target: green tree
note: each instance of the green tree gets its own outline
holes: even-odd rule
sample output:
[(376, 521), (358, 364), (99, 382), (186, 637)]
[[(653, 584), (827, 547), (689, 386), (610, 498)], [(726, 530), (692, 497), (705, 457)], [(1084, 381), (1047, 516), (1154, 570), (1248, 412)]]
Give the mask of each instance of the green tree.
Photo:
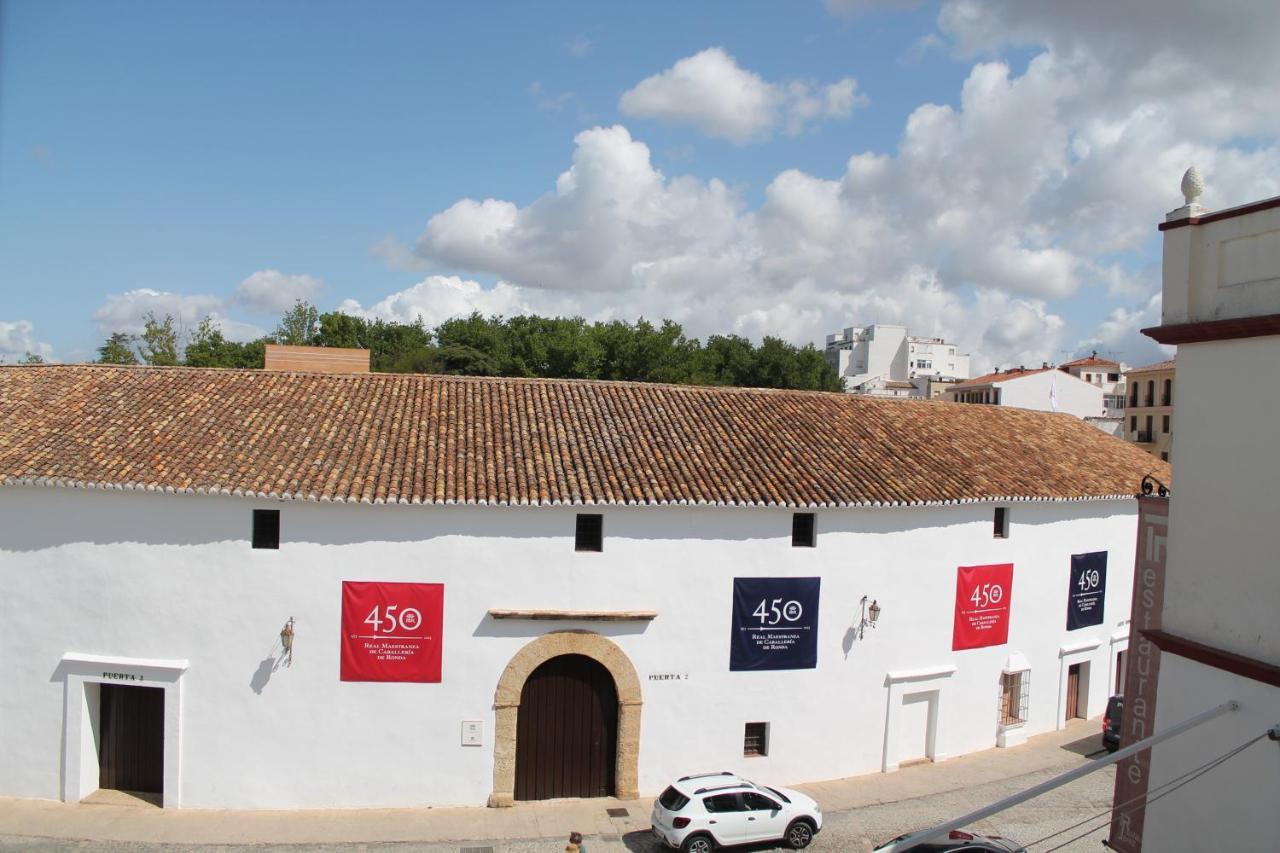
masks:
[(99, 356), (97, 362), (103, 364), (137, 364), (138, 360), (134, 352), (134, 337), (123, 332), (113, 332), (97, 350)]
[(750, 384), (754, 375), (755, 348), (748, 339), (737, 335), (722, 336), (714, 335), (709, 337), (701, 353), (699, 374), (710, 384), (736, 386), (744, 386)]
[(243, 343), (227, 340), (212, 317), (205, 317), (191, 334), (184, 351), (184, 364), (195, 367), (216, 367), (250, 369), (259, 369), (263, 367), (266, 339)]
[(144, 315), (144, 330), (137, 340), (137, 344), (140, 356), (145, 363), (152, 366), (170, 366), (178, 364), (179, 354), (179, 335), (173, 316), (166, 314), (163, 320), (158, 320), (151, 311)]
[(275, 343), (289, 345), (316, 345), (319, 335), (318, 312), (314, 305), (302, 300), (297, 300), (292, 308), (282, 317), (273, 336)]
[(40, 355), (27, 351), (23, 357), (18, 360), (17, 364), (30, 365), (41, 364), (45, 363), (45, 359)]
[(413, 352), (430, 346), (432, 337), (420, 317), (409, 324), (378, 319), (372, 321), (339, 312), (329, 312), (319, 316), (317, 333), (314, 341), (315, 345), (368, 349), (370, 353), (371, 368), (375, 371), (392, 370), (401, 358)]

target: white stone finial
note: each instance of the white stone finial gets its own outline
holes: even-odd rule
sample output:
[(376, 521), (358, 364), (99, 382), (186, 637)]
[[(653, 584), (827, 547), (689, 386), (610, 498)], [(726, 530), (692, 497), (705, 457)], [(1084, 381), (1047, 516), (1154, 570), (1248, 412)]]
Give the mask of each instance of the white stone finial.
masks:
[(1192, 165), (1183, 175), (1180, 187), (1187, 206), (1197, 205), (1205, 187), (1204, 181), (1196, 166)]

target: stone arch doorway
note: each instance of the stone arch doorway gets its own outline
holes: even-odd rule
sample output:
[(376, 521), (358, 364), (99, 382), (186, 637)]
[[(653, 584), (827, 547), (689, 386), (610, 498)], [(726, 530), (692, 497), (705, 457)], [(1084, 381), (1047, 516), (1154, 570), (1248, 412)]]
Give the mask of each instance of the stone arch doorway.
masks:
[(617, 693), (611, 673), (594, 659), (576, 654), (553, 657), (536, 668), (524, 683), (517, 719), (515, 800), (539, 800), (570, 797), (612, 797), (615, 786), (618, 705)]
[(606, 637), (589, 632), (561, 631), (540, 636), (518, 651), (500, 677), (495, 697), (494, 785), (489, 801), (491, 807), (509, 807), (515, 803), (519, 718), (522, 696), (527, 682), (544, 663), (566, 656), (581, 656), (593, 661), (611, 677), (617, 698), (616, 741), (613, 787), (614, 796), (624, 799), (638, 798), (638, 760), (641, 702), (640, 682), (633, 666), (622, 649)]

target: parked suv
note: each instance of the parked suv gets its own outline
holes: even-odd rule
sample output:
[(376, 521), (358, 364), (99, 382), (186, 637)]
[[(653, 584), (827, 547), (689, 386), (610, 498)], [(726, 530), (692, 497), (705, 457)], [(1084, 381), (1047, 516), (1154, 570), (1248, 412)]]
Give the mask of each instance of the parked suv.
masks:
[(805, 848), (822, 826), (822, 815), (817, 803), (810, 797), (790, 789), (758, 785), (729, 772), (683, 776), (664, 791), (655, 803), (651, 818), (652, 833), (668, 846), (690, 853), (711, 853), (716, 847), (783, 840), (794, 849)]
[(1122, 695), (1114, 695), (1109, 698), (1102, 725), (1102, 744), (1110, 752), (1115, 753), (1120, 747), (1120, 738), (1124, 704)]

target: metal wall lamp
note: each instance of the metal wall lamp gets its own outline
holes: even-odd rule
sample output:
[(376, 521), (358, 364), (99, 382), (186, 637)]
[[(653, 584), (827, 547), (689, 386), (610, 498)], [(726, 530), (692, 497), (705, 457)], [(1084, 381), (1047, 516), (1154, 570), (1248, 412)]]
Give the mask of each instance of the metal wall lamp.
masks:
[(292, 615), (279, 633), (282, 650), (282, 657), (285, 661), (287, 666), (292, 664), (293, 644), (295, 633), (294, 627), (295, 621)]
[(868, 596), (864, 595), (861, 600), (860, 604), (862, 609), (862, 614), (857, 629), (859, 639), (862, 639), (866, 628), (868, 626), (874, 629), (882, 610), (877, 601), (873, 599), (868, 607)]

